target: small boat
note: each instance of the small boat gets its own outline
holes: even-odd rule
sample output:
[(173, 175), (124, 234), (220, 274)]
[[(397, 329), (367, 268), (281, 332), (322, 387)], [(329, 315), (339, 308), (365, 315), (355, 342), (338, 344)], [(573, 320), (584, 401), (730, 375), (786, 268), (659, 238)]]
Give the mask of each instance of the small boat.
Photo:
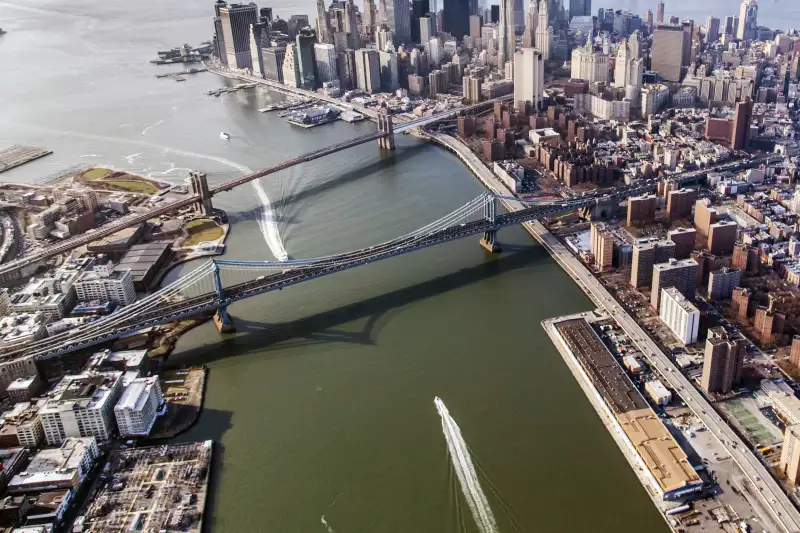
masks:
[(230, 135), (225, 132), (221, 132), (220, 134), (220, 138), (223, 140), (228, 140), (230, 139)]

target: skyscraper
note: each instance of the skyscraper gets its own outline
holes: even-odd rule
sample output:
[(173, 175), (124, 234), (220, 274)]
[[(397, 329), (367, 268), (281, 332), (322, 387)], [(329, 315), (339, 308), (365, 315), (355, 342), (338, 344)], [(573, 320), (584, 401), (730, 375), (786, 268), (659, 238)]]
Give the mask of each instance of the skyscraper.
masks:
[(380, 92), (380, 64), (378, 50), (360, 49), (356, 51), (355, 57), (357, 80), (357, 87), (362, 90), (369, 93), (375, 93)]
[(515, 48), (515, 38), (513, 18), (513, 0), (500, 0), (500, 10), (498, 55), (498, 69), (503, 70), (507, 61), (512, 60)]
[(469, 27), (470, 5), (469, 0), (444, 0), (444, 7), (442, 17), (443, 30), (452, 34), (455, 38), (460, 40), (469, 33)]
[(249, 69), (253, 68), (250, 47), (250, 25), (257, 23), (257, 8), (255, 3), (248, 4), (232, 4), (219, 6), (219, 16), (224, 42), (227, 65), (241, 69)]
[(609, 56), (593, 50), (591, 36), (586, 47), (573, 49), (571, 59), (571, 77), (575, 79), (587, 80), (590, 84), (597, 82), (607, 83), (609, 80)]
[(224, 32), (220, 15), (221, 8), (228, 6), (224, 0), (217, 0), (214, 6), (215, 10), (214, 25), (215, 30), (214, 39), (214, 53), (221, 63), (227, 66), (227, 55), (225, 43)]
[(536, 33), (536, 47), (542, 54), (544, 61), (550, 60), (551, 54), (553, 30), (549, 22), (549, 11), (548, 0), (541, 0), (539, 7), (539, 12)]
[(283, 80), (284, 84), (293, 87), (300, 87), (300, 77), (298, 61), (296, 57), (297, 55), (296, 44), (292, 43), (288, 43), (286, 46), (286, 51), (284, 57), (282, 69)]
[(742, 338), (733, 338), (721, 327), (709, 329), (705, 347), (703, 370), (701, 380), (701, 386), (708, 393), (728, 393), (741, 378), (742, 368), (747, 342)]
[(758, 5), (756, 0), (743, 0), (740, 8), (739, 23), (736, 37), (741, 40), (752, 40), (756, 38), (757, 34), (757, 23)]
[(538, 5), (537, 0), (530, 0), (528, 12), (526, 16), (526, 21), (525, 28), (523, 32), (523, 42), (522, 46), (525, 48), (530, 48), (535, 47), (535, 41), (536, 29), (538, 21)]
[(513, 0), (513, 4), (514, 12), (513, 20), (515, 35), (523, 32), (525, 21), (524, 4), (524, 0)]
[(719, 39), (720, 19), (712, 16), (709, 16), (706, 23), (706, 43), (713, 43)]
[(680, 81), (681, 77), (682, 56), (684, 47), (684, 40), (686, 36), (681, 26), (673, 25), (658, 25), (653, 35), (653, 42), (651, 54), (651, 70), (658, 72), (663, 80), (676, 82)]
[(317, 19), (316, 23), (317, 33), (317, 38), (319, 43), (324, 43), (333, 44), (333, 30), (331, 26), (331, 23), (326, 10), (324, 0), (317, 0), (316, 4), (317, 8)]
[(317, 75), (320, 83), (330, 82), (338, 79), (337, 56), (333, 45), (325, 43), (316, 43), (314, 46), (314, 51)]
[(540, 51), (533, 48), (525, 48), (514, 53), (514, 99), (516, 104), (530, 102), (534, 109), (538, 110), (542, 108), (544, 84), (544, 60)]
[(577, 16), (591, 16), (591, 0), (569, 0), (569, 6), (570, 18)]
[(663, 24), (664, 22), (664, 18), (665, 6), (664, 2), (659, 2), (657, 7), (656, 18), (656, 24)]
[(681, 65), (685, 67), (690, 65), (691, 61), (691, 50), (694, 28), (694, 20), (685, 20), (682, 24), (683, 31), (685, 35), (682, 44)]
[(744, 101), (738, 102), (736, 106), (733, 127), (733, 136), (731, 148), (735, 150), (742, 150), (746, 147), (752, 112), (752, 103), (749, 97), (745, 97)]
[(299, 83), (299, 87), (308, 90), (313, 90), (316, 86), (316, 79), (315, 70), (316, 64), (314, 46), (316, 39), (316, 32), (308, 27), (300, 30), (296, 37), (296, 49), (297, 55), (295, 59), (298, 66), (300, 76)]
[(399, 45), (405, 43), (409, 43), (411, 39), (410, 20), (410, 9), (407, 0), (380, 0), (381, 11), (381, 15), (385, 20), (381, 21), (386, 23), (388, 27), (393, 33), (395, 45)]
[(379, 51), (379, 58), (381, 85), (381, 89), (385, 92), (394, 92), (399, 88), (398, 75), (397, 55), (395, 52)]
[(436, 34), (436, 23), (435, 18), (431, 14), (427, 14), (427, 15), (420, 18), (420, 41), (423, 45), (429, 42)]

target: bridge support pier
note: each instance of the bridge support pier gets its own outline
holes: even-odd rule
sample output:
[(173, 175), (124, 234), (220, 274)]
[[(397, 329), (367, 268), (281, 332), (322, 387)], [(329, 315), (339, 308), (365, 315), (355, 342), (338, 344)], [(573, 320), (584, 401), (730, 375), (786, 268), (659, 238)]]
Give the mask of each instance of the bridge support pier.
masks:
[(190, 173), (188, 180), (192, 194), (195, 194), (199, 196), (201, 200), (195, 207), (202, 215), (209, 216), (213, 214), (212, 196), (208, 187), (207, 178), (205, 173), (195, 171)]
[(214, 315), (213, 320), (214, 323), (220, 333), (231, 333), (236, 331), (235, 324), (232, 318), (227, 311), (227, 307), (220, 307)]
[(386, 136), (379, 139), (379, 145), (381, 149), (389, 150), (391, 151), (395, 150), (395, 142), (393, 130), (393, 124), (391, 116), (387, 108), (383, 108), (379, 110), (377, 117), (378, 123), (378, 131), (387, 134)]
[(489, 231), (484, 233), (483, 237), (480, 240), (480, 245), (484, 248), (491, 253), (498, 253), (502, 251), (502, 250), (496, 239), (496, 231)]

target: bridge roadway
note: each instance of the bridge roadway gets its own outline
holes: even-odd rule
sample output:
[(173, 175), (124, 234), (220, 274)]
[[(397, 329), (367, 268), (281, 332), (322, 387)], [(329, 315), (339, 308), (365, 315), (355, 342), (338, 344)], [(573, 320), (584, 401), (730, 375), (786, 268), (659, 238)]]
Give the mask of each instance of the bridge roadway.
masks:
[[(702, 422), (724, 450), (729, 454), (754, 489), (755, 499), (771, 521), (779, 525), (784, 533), (800, 533), (800, 513), (772, 476), (770, 471), (747, 446), (716, 411), (704, 394), (699, 391), (628, 313), (582, 262), (538, 220), (532, 220), (522, 224), (548, 251), (551, 255), (574, 279), (599, 308), (603, 308), (611, 315), (644, 355), (651, 366), (655, 368), (671, 388), (677, 391), (686, 404)], [(448, 135), (432, 133), (430, 137), (457, 153), (464, 162), (491, 192), (499, 196), (509, 196), (509, 191), (466, 145)], [(524, 209), (523, 204), (517, 201), (503, 199), (502, 203), (510, 212)]]

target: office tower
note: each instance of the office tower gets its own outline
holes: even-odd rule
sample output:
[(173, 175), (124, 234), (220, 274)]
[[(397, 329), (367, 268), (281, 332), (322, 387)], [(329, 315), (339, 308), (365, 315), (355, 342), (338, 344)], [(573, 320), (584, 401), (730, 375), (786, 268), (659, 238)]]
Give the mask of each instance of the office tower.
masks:
[(324, 43), (333, 44), (333, 31), (328, 14), (325, 8), (324, 0), (317, 0), (316, 4), (317, 8), (317, 19), (316, 23), (317, 37), (319, 43)]
[(425, 16), (430, 12), (430, 4), (429, 0), (412, 0), (411, 8), (410, 29), (412, 42), (417, 43), (423, 42), (420, 35), (420, 19)]
[(259, 22), (263, 22), (267, 24), (267, 28), (273, 19), (273, 9), (270, 7), (263, 7), (259, 9)]
[(272, 47), (263, 50), (262, 54), (263, 66), (263, 75), (265, 79), (276, 81), (280, 83), (284, 83), (283, 72), (283, 65), (286, 52), (286, 47)]
[(539, 7), (539, 12), (536, 30), (536, 47), (542, 54), (544, 60), (547, 61), (551, 58), (551, 54), (553, 31), (549, 21), (549, 13), (548, 0), (541, 0)]
[(501, 71), (505, 69), (506, 62), (511, 60), (514, 56), (515, 46), (515, 39), (513, 19), (513, 0), (500, 0), (500, 19), (498, 29), (499, 34), (498, 43), (498, 67)]
[(317, 86), (316, 79), (315, 66), (316, 66), (314, 46), (316, 42), (316, 32), (310, 28), (306, 27), (298, 31), (296, 38), (296, 49), (297, 53), (296, 60), (299, 70), (300, 77), (299, 82), (299, 87), (308, 90), (312, 90)]
[(517, 105), (529, 101), (533, 109), (540, 110), (543, 105), (544, 77), (544, 60), (541, 53), (537, 49), (531, 48), (524, 48), (514, 54), (514, 73), (513, 77), (514, 85), (514, 100)]
[(409, 43), (411, 39), (411, 34), (410, 23), (411, 13), (407, 0), (380, 0), (382, 22), (385, 22), (394, 37), (394, 44), (398, 46), (405, 43)]
[(337, 54), (337, 68), (339, 75), (340, 85), (343, 90), (352, 90), (357, 88), (357, 79), (356, 54), (356, 50), (348, 49)]
[(708, 239), (707, 243), (710, 253), (718, 255), (733, 253), (736, 240), (738, 226), (736, 222), (730, 221), (715, 222), (709, 226)]
[(299, 59), (297, 56), (297, 46), (293, 43), (286, 44), (286, 51), (284, 55), (283, 68), (282, 66), (284, 84), (295, 88), (300, 87), (301, 76), (299, 70)]
[(492, 6), (491, 4), (490, 15), (490, 21), (493, 23), (498, 23), (500, 19), (500, 6), (497, 4), (493, 4)]
[(664, 2), (659, 2), (657, 6), (656, 25), (660, 25), (664, 23), (664, 18), (665, 6)]
[(436, 23), (435, 18), (430, 13), (425, 16), (420, 18), (420, 41), (423, 45), (429, 41), (436, 36)]
[(680, 81), (681, 77), (682, 55), (686, 36), (681, 26), (669, 25), (659, 25), (654, 32), (652, 49), (651, 54), (651, 70), (657, 71), (663, 80), (676, 82)]
[(249, 69), (253, 68), (250, 47), (250, 26), (258, 22), (257, 8), (255, 3), (248, 4), (231, 4), (219, 6), (219, 15), (225, 49), (227, 65), (241, 69)]
[(649, 9), (648, 9), (645, 14), (645, 24), (647, 28), (648, 32), (652, 32), (652, 30), (654, 26), (654, 17), (653, 12)]
[[(346, 24), (344, 30), (347, 36), (347, 46), (350, 48), (356, 49), (360, 47), (360, 31), (358, 23), (358, 15), (357, 8), (352, 0), (347, 0), (345, 7), (345, 20)], [(365, 9), (372, 4), (371, 0), (365, 0)]]
[(661, 300), (659, 314), (661, 319), (685, 346), (697, 342), (700, 317), (700, 311), (690, 302), (674, 287), (670, 287), (662, 290)]
[(376, 32), (375, 37), (375, 43), (378, 50), (384, 51), (393, 46), (393, 34), (386, 24), (382, 24)]
[(227, 66), (227, 52), (225, 44), (224, 32), (220, 15), (220, 11), (222, 7), (227, 7), (227, 3), (223, 0), (218, 0), (214, 5), (215, 12), (214, 23), (215, 31), (213, 41), (215, 56), (219, 59), (222, 64)]
[(695, 245), (697, 232), (693, 229), (685, 228), (679, 228), (668, 232), (668, 239), (675, 244), (675, 253), (674, 257), (677, 259), (684, 259), (689, 257)]
[(429, 94), (432, 98), (439, 94), (446, 93), (447, 89), (447, 83), (446, 76), (444, 72), (440, 70), (432, 70), (429, 75)]
[(756, 39), (758, 31), (757, 23), (758, 5), (756, 0), (743, 0), (740, 7), (739, 22), (736, 35), (738, 39), (746, 41)]
[(470, 29), (469, 33), (470, 37), (476, 38), (480, 38), (481, 34), (481, 29), (483, 25), (483, 17), (479, 15), (470, 15)]
[(733, 32), (731, 35), (735, 36), (738, 32), (739, 24), (739, 17), (734, 15), (733, 20)]
[(791, 486), (797, 485), (800, 474), (800, 424), (787, 425), (785, 429), (779, 464), (779, 472), (785, 476), (788, 483)]
[(362, 90), (368, 93), (376, 93), (380, 92), (380, 60), (378, 50), (362, 49), (356, 51), (355, 55), (355, 59), (357, 79), (357, 87)]
[(620, 44), (616, 60), (614, 75), (614, 87), (622, 88), (633, 87), (639, 90), (642, 85), (642, 78), (644, 71), (644, 61), (638, 56), (639, 52), (638, 30), (632, 34), (629, 40), (624, 39)]
[(659, 303), (661, 295), (661, 290), (668, 287), (674, 287), (690, 300), (694, 299), (697, 282), (697, 276), (698, 262), (692, 259), (685, 259), (681, 260), (671, 259), (667, 262), (653, 265), (653, 272), (651, 284), (652, 289), (651, 298), (651, 305), (655, 310), (659, 309)]
[(523, 34), (522, 46), (525, 48), (531, 48), (535, 47), (535, 38), (538, 19), (538, 4), (537, 0), (530, 0), (528, 12), (526, 16), (526, 22)]
[(293, 40), (295, 39), (300, 29), (310, 27), (309, 19), (307, 15), (290, 15), (287, 26), (287, 32), (290, 39)]
[(682, 23), (682, 27), (684, 34), (683, 45), (681, 57), (681, 64), (684, 68), (691, 64), (691, 55), (694, 27), (694, 20), (687, 20)]
[(752, 103), (749, 97), (745, 97), (744, 101), (737, 102), (735, 112), (733, 127), (733, 136), (731, 148), (735, 150), (742, 150), (746, 148), (752, 113)]
[(644, 224), (654, 220), (657, 200), (654, 195), (642, 195), (644, 196), (631, 197), (628, 199), (627, 214), (627, 222), (628, 226)]
[[(429, 41), (427, 54), (430, 65), (438, 67), (441, 61), (443, 45), (440, 37), (434, 37)], [(424, 72), (414, 72), (427, 77), (428, 72), (426, 68)], [(412, 57), (412, 66), (413, 64), (413, 55)]]
[[(264, 70), (262, 44), (262, 33), (266, 33), (266, 23), (261, 22), (251, 25), (249, 35), (251, 59), (253, 75), (264, 78)], [(267, 44), (269, 44), (268, 35), (267, 36)]]
[(569, 8), (570, 18), (577, 16), (591, 16), (591, 0), (569, 0)]
[(611, 267), (613, 262), (613, 247), (614, 239), (613, 234), (609, 231), (604, 223), (600, 223), (592, 222), (590, 228), (590, 249), (594, 258), (594, 264), (597, 269), (602, 271), (603, 269)]
[(675, 257), (675, 244), (669, 241), (661, 241), (656, 243), (634, 244), (633, 249), (631, 266), (631, 277), (630, 284), (635, 288), (649, 285), (652, 281), (654, 264), (667, 261), (671, 258)]
[(733, 386), (739, 382), (741, 378), (743, 360), (746, 352), (746, 341), (742, 338), (733, 338), (721, 327), (709, 329), (705, 347), (703, 369), (701, 379), (701, 386), (708, 394), (717, 393), (724, 394), (730, 392)]
[(377, 8), (374, 0), (364, 0), (364, 13), (362, 17), (361, 28), (360, 33), (364, 35), (372, 35), (380, 22)]
[(739, 285), (741, 278), (741, 271), (737, 269), (731, 269), (724, 267), (720, 269), (710, 272), (707, 296), (712, 300), (727, 300), (731, 299), (733, 292)]
[(690, 217), (692, 213), (692, 207), (695, 203), (696, 193), (693, 189), (669, 190), (667, 196), (667, 214), (670, 220), (673, 220)]
[(399, 88), (398, 73), (397, 56), (395, 52), (380, 51), (379, 56), (381, 88), (384, 92), (394, 92)]
[(720, 19), (712, 16), (708, 16), (706, 24), (706, 43), (713, 43), (719, 39)]
[(332, 44), (320, 43), (314, 44), (314, 52), (317, 75), (320, 83), (330, 82), (338, 79), (337, 56), (335, 48)]
[(514, 31), (514, 35), (521, 34), (524, 28), (525, 20), (524, 4), (524, 0), (513, 0), (513, 8), (514, 12), (513, 19)]
[[(470, 13), (469, 4), (469, 0), (445, 0), (442, 18), (443, 31), (449, 32), (457, 39), (461, 39), (469, 33), (469, 19)], [(514, 0), (505, 0), (509, 2)]]
[(571, 78), (585, 80), (591, 84), (597, 82), (608, 83), (609, 79), (609, 57), (601, 52), (594, 52), (592, 48), (590, 39), (587, 43), (587, 47), (577, 48), (572, 51), (571, 64)]
[(726, 16), (724, 23), (724, 34), (731, 36), (735, 35), (734, 28), (734, 16)]

